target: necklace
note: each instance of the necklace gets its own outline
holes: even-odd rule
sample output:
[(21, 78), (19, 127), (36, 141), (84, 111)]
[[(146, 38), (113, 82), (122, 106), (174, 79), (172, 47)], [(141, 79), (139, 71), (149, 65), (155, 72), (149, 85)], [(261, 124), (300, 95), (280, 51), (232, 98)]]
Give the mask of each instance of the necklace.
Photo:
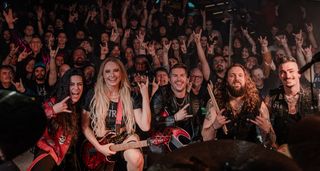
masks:
[(291, 96), (285, 95), (285, 101), (289, 104), (293, 104), (297, 103), (299, 97), (299, 93), (298, 93), (295, 95)]
[(187, 98), (185, 96), (180, 104), (178, 101), (178, 98), (176, 97), (174, 97), (174, 101), (176, 105), (180, 108), (181, 107), (185, 104)]
[(297, 113), (297, 104), (299, 97), (299, 93), (295, 94), (297, 95), (289, 96), (287, 95), (286, 94), (284, 98), (288, 105), (288, 110), (289, 114), (293, 114)]
[(236, 105), (232, 105), (230, 102), (230, 105), (231, 109), (236, 113), (240, 113), (240, 112), (242, 109), (244, 103), (242, 100), (241, 103), (236, 103)]

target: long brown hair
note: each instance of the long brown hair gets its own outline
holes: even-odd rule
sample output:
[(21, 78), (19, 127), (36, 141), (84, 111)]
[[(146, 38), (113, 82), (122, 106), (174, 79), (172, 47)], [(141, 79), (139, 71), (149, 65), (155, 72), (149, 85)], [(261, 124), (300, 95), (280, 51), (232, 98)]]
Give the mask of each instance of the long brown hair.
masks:
[(228, 74), (231, 68), (238, 67), (240, 67), (243, 71), (245, 75), (245, 85), (244, 90), (245, 88), (244, 97), (244, 102), (246, 110), (253, 113), (260, 101), (259, 93), (254, 82), (252, 80), (248, 72), (245, 68), (245, 67), (240, 64), (234, 64), (228, 68), (225, 75), (224, 79), (223, 88), (224, 86), (223, 96), (220, 100), (224, 101), (221, 103), (223, 104), (227, 104), (225, 103), (229, 101), (229, 97), (227, 87), (228, 83), (227, 80)]

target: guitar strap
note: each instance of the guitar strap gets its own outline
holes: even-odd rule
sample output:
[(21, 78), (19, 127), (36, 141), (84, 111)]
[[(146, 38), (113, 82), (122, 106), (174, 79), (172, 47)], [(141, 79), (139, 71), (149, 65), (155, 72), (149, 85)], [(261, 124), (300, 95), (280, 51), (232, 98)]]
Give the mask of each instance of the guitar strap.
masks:
[(117, 105), (116, 121), (116, 134), (119, 134), (120, 132), (120, 131), (122, 120), (123, 109), (122, 104), (120, 98)]

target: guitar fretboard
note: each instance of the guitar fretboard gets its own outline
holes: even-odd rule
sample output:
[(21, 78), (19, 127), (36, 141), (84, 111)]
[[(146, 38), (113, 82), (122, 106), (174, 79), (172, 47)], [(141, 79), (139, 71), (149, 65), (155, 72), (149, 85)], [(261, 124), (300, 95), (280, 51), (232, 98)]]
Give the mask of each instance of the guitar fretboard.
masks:
[(139, 148), (148, 146), (148, 140), (142, 140), (144, 141), (132, 142), (120, 144), (118, 144), (110, 146), (110, 149), (113, 151), (123, 151), (128, 149)]

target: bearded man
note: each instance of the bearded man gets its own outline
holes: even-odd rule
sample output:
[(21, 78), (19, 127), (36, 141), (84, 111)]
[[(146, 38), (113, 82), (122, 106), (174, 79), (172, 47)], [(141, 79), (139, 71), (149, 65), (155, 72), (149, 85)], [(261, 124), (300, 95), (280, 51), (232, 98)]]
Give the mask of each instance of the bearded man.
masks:
[[(263, 143), (266, 145), (273, 145), (275, 141), (275, 134), (269, 119), (269, 114), (268, 109), (264, 102), (260, 99), (257, 88), (244, 67), (239, 64), (234, 64), (228, 69), (224, 78), (223, 83), (225, 89), (221, 97), (217, 97), (217, 101), (220, 111), (210, 106), (208, 115), (204, 122), (202, 134), (204, 140), (210, 140), (215, 138), (220, 139), (235, 139), (249, 141), (257, 143)], [(222, 127), (226, 127), (228, 131), (223, 131)]]

